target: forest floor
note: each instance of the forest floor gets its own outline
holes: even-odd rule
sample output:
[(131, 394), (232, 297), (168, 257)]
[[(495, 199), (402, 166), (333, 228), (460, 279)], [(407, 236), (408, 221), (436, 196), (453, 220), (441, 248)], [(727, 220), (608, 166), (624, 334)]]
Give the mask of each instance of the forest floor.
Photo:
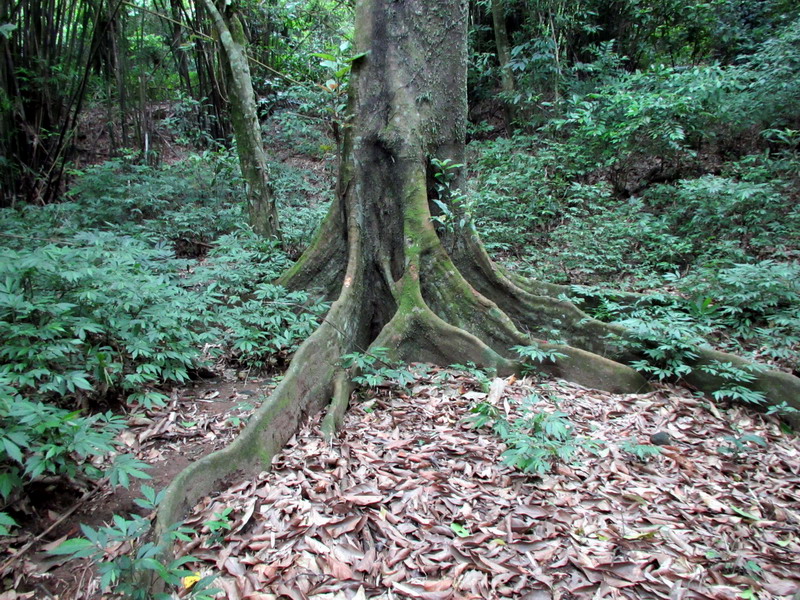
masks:
[[(201, 501), (185, 523), (201, 533), (175, 551), (198, 558), (190, 567), (201, 574), (218, 574), (214, 584), (228, 600), (414, 598), (430, 600), (488, 598), (560, 599), (581, 598), (791, 598), (800, 587), (800, 440), (774, 420), (738, 406), (715, 405), (680, 388), (662, 387), (648, 394), (619, 396), (554, 381), (494, 380), (490, 386), (461, 371), (419, 366), (415, 381), (406, 388), (385, 386), (363, 391), (354, 400), (338, 438), (328, 445), (320, 434), (318, 417), (306, 424), (274, 460), (271, 470)], [(183, 464), (224, 444), (240, 429), (258, 397), (269, 390), (264, 380), (243, 382), (233, 379), (177, 392), (170, 407), (132, 428), (125, 443), (152, 466), (156, 488), (165, 484)], [(549, 473), (527, 474), (502, 463), (507, 446), (489, 426), (474, 427), (476, 405), (506, 424), (543, 412), (573, 424), (566, 438), (542, 435), (553, 465)], [(1, 597), (95, 600), (102, 596), (88, 566), (76, 567), (33, 552), (16, 564), (21, 590)], [(87, 503), (68, 522), (97, 522), (130, 504), (130, 492)], [(653, 432), (669, 432), (675, 444), (654, 448), (647, 440)], [(56, 538), (79, 533), (75, 524), (59, 529)], [(569, 445), (576, 450), (566, 461), (554, 455)], [(536, 446), (532, 433), (517, 440)], [(208, 522), (224, 523), (212, 533)]]
[[(197, 459), (223, 447), (244, 427), (249, 416), (274, 387), (271, 378), (250, 377), (226, 368), (218, 378), (197, 381), (189, 387), (173, 389), (170, 403), (162, 408), (135, 414), (128, 420), (128, 427), (120, 437), (122, 447), (149, 466), (147, 479), (133, 479), (129, 488), (112, 487), (107, 483), (87, 489), (76, 489), (59, 482), (34, 490), (21, 508), (29, 516), (16, 535), (2, 539), (2, 572), (5, 592), (0, 594), (2, 600), (21, 598), (55, 598), (65, 600), (102, 597), (91, 562), (66, 561), (64, 557), (47, 555), (46, 551), (57, 546), (67, 538), (81, 535), (80, 523), (95, 528), (111, 523), (113, 515), (147, 514), (133, 502), (141, 496), (141, 485), (147, 485), (158, 490), (164, 489), (181, 470)], [(129, 549), (119, 548), (119, 554)]]

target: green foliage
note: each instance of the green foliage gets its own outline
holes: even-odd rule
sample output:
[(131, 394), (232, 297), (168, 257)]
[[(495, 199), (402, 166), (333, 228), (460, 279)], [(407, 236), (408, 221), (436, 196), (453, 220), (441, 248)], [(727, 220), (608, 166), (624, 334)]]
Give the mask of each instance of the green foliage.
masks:
[(357, 352), (346, 354), (341, 357), (341, 366), (346, 369), (355, 369), (359, 374), (353, 377), (353, 381), (358, 384), (374, 388), (388, 384), (404, 388), (416, 379), (406, 366), (391, 359), (388, 348), (376, 347), (364, 353)]
[(328, 171), (321, 173), (312, 169), (298, 168), (286, 163), (275, 163), (271, 165), (272, 185), (278, 205), (283, 242), (287, 253), (293, 257), (298, 256), (308, 246), (317, 227), (323, 220), (333, 195), (333, 191), (330, 185), (332, 174)]
[(328, 135), (331, 125), (330, 93), (320, 90), (312, 90), (298, 86), (276, 93), (276, 102), (291, 104), (292, 108), (278, 111), (273, 114), (269, 121), (270, 134), (281, 143), (282, 147), (295, 153), (319, 159), (332, 155), (335, 148)]
[[(71, 201), (61, 205), (0, 211), (0, 227), (8, 234), (0, 239), (0, 402), (0, 494), (7, 500), (40, 475), (58, 475), (70, 478), (101, 475), (92, 465), (114, 450), (113, 438), (125, 424), (121, 416), (89, 413), (115, 398), (147, 409), (167, 401), (162, 386), (186, 382), (193, 371), (216, 352), (249, 369), (278, 367), (315, 326), (327, 305), (270, 284), (290, 263), (275, 245), (234, 224), (241, 218), (241, 209), (229, 210), (227, 196), (211, 197), (215, 185), (207, 177), (229, 178), (224, 173), (227, 154), (189, 160), (186, 164), (159, 171), (118, 163), (96, 167), (81, 179)], [(141, 463), (124, 454), (111, 461), (105, 473), (112, 485), (128, 486), (132, 477), (146, 477)], [(191, 244), (212, 247), (203, 263), (197, 264), (175, 258), (176, 251), (197, 254)], [(220, 172), (211, 167), (219, 159)]]
[(712, 396), (718, 400), (728, 399), (753, 404), (763, 404), (766, 400), (764, 393), (750, 389), (745, 385), (753, 382), (758, 378), (754, 374), (766, 368), (756, 364), (747, 365), (743, 368), (737, 367), (729, 362), (712, 361), (712, 363), (699, 366), (700, 370), (720, 378), (725, 382), (723, 386), (713, 392)]
[(697, 347), (708, 344), (702, 335), (703, 331), (691, 317), (670, 307), (653, 306), (643, 309), (636, 309), (625, 318), (615, 321), (631, 332), (626, 336), (614, 340), (621, 348), (645, 355), (643, 359), (631, 362), (631, 366), (643, 373), (661, 380), (670, 379), (678, 379), (692, 371), (691, 363), (698, 357)]
[(696, 179), (679, 181), (674, 185), (660, 185), (652, 187), (644, 196), (645, 202), (655, 210), (665, 214), (668, 228), (683, 240), (687, 250), (696, 256), (707, 255), (711, 249), (724, 242), (756, 255), (776, 252), (781, 246), (796, 246), (799, 241), (798, 226), (800, 222), (800, 213), (782, 189), (774, 184), (737, 181), (729, 178), (709, 175)]
[[(718, 281), (709, 283), (708, 287), (675, 279), (681, 286), (698, 295), (685, 299), (664, 294), (645, 296), (634, 305), (617, 303), (613, 297), (581, 290), (584, 296), (597, 299), (590, 309), (594, 316), (620, 324), (629, 331), (629, 335), (613, 340), (622, 348), (645, 357), (630, 364), (636, 369), (660, 380), (679, 379), (692, 371), (698, 348), (713, 341), (720, 346), (741, 352), (757, 347), (760, 354), (795, 364), (798, 334), (796, 317), (789, 318), (781, 311), (782, 318), (775, 318), (775, 310), (782, 300), (779, 292), (769, 293), (768, 288), (773, 285), (787, 293), (783, 300), (794, 314), (797, 310), (798, 297), (782, 287), (780, 281), (769, 277), (769, 268), (762, 270), (755, 268), (741, 271), (756, 274), (752, 280), (730, 281), (722, 269), (714, 272), (733, 285), (728, 287)], [(697, 368), (720, 379), (724, 383), (713, 395), (717, 400), (727, 399), (757, 404), (763, 403), (764, 395), (748, 388), (764, 367), (755, 364), (740, 368), (732, 364), (715, 361)], [(787, 330), (764, 325), (775, 322), (783, 323)], [(731, 321), (749, 309), (748, 317), (741, 321)], [(762, 297), (758, 292), (759, 280), (767, 286)], [(786, 279), (790, 288), (796, 285), (795, 279)], [(738, 299), (735, 293), (725, 294), (742, 289), (742, 296)], [(758, 302), (759, 297), (765, 299), (763, 304)]]
[(619, 446), (621, 450), (634, 456), (639, 460), (644, 462), (653, 457), (661, 454), (661, 447), (650, 444), (640, 444), (634, 438), (623, 441)]
[(233, 525), (229, 516), (233, 509), (231, 507), (227, 507), (218, 513), (213, 513), (211, 520), (205, 522), (204, 527), (210, 534), (207, 539), (206, 544), (210, 546), (223, 543), (225, 533), (231, 529)]
[(159, 396), (145, 393), (142, 388), (164, 381), (184, 382), (199, 355), (198, 346), (208, 340), (207, 335), (196, 331), (194, 326), (203, 301), (180, 286), (178, 273), (170, 273), (165, 267), (169, 254), (137, 240), (106, 233), (88, 233), (75, 235), (70, 246), (45, 245), (31, 251), (0, 250), (0, 333), (5, 341), (0, 351), (0, 375), (26, 396), (43, 399), (90, 397), (116, 390), (128, 394), (130, 401), (148, 405), (161, 403)]
[(800, 363), (800, 283), (800, 264), (764, 260), (754, 263), (736, 264), (722, 268), (718, 265), (710, 264), (682, 278), (674, 278), (674, 282), (689, 298), (693, 305), (703, 302), (709, 304), (702, 319), (716, 331), (723, 347), (738, 351), (757, 350), (762, 357), (794, 367)]
[(735, 115), (743, 126), (754, 124), (769, 127), (783, 127), (787, 125), (796, 125), (799, 114), (796, 99), (800, 94), (800, 83), (796, 75), (800, 67), (800, 20), (795, 7), (794, 21), (785, 20), (773, 34), (765, 39), (733, 70), (733, 74), (737, 79), (741, 92), (735, 99)]
[[(110, 413), (82, 416), (79, 411), (72, 411), (23, 398), (11, 385), (5, 377), (0, 376), (0, 496), (6, 502), (13, 500), (27, 483), (47, 475), (56, 475), (70, 478), (107, 476), (112, 485), (122, 485), (127, 488), (131, 477), (150, 478), (143, 470), (149, 467), (128, 454), (117, 455), (104, 474), (95, 464), (97, 460), (115, 451), (119, 443), (114, 438), (125, 426), (125, 418)], [(9, 531), (5, 528), (0, 530), (4, 534)]]
[(494, 369), (487, 370), (477, 367), (475, 363), (469, 360), (465, 365), (459, 364), (450, 365), (450, 368), (467, 374), (478, 383), (479, 387), (484, 393), (488, 393), (491, 385), (491, 380), (495, 373)]
[[(725, 436), (724, 439), (726, 443), (718, 448), (720, 453), (732, 455), (733, 457), (738, 458), (743, 454), (749, 453), (754, 451), (756, 447), (767, 447), (767, 442), (762, 437), (754, 434), (744, 434), (740, 435)], [(755, 444), (755, 447), (751, 445), (749, 444)]]
[(11, 533), (11, 529), (17, 525), (16, 521), (12, 518), (6, 513), (0, 511), (0, 537), (9, 535)]
[(326, 112), (338, 128), (343, 126), (347, 118), (346, 110), (347, 106), (347, 91), (349, 80), (349, 76), (353, 63), (364, 57), (367, 53), (352, 54), (350, 41), (345, 40), (340, 42), (337, 48), (321, 53), (313, 53), (312, 56), (321, 59), (320, 65), (329, 75), (323, 86), (324, 90), (330, 95), (328, 106)]
[(560, 144), (541, 138), (517, 135), (512, 140), (504, 139), (472, 145), (481, 152), (478, 164), (480, 181), (474, 202), (477, 228), (488, 249), (523, 262), (516, 267), (529, 275), (555, 282), (591, 284), (600, 281), (624, 282), (632, 277), (638, 280), (651, 278), (654, 273), (670, 271), (674, 263), (686, 256), (692, 246), (669, 231), (666, 219), (649, 211), (640, 199), (618, 200), (606, 182), (587, 184), (576, 181), (586, 176), (570, 155), (578, 151), (574, 142)]
[(463, 169), (465, 165), (455, 163), (449, 159), (441, 160), (434, 157), (430, 159), (435, 184), (436, 196), (431, 198), (439, 209), (439, 213), (431, 217), (432, 221), (438, 225), (441, 230), (452, 233), (472, 225), (472, 207), (468, 196), (457, 187), (457, 180), (459, 172)]
[[(156, 576), (168, 586), (180, 586), (181, 578), (194, 574), (183, 567), (196, 559), (190, 556), (185, 556), (166, 563), (161, 559), (165, 548), (151, 542), (143, 542), (152, 528), (149, 518), (133, 515), (129, 518), (113, 515), (113, 525), (96, 528), (80, 525), (84, 537), (67, 539), (49, 553), (74, 559), (88, 558), (96, 565), (103, 589), (109, 590), (128, 600), (167, 600), (174, 597), (171, 593), (150, 593), (150, 586), (146, 584), (150, 575)], [(218, 591), (209, 587), (214, 577), (204, 577), (191, 588), (190, 596), (198, 600), (211, 600)], [(144, 497), (136, 500), (137, 504), (149, 510), (153, 510), (163, 497), (163, 493), (156, 494), (150, 486), (142, 486)], [(176, 540), (190, 541), (189, 534), (193, 532), (179, 524), (173, 526), (165, 536), (166, 543)], [(118, 552), (121, 547), (134, 547), (129, 553), (125, 554)]]
[(477, 167), (479, 180), (474, 191), (475, 220), (477, 228), (490, 251), (509, 251), (535, 242), (542, 233), (552, 228), (552, 224), (560, 214), (563, 201), (565, 182), (571, 173), (563, 171), (564, 162), (559, 155), (560, 147), (534, 136), (517, 135), (513, 139), (501, 138), (492, 141), (472, 143), (471, 148), (478, 152)]
[(523, 401), (520, 417), (509, 420), (504, 417), (497, 408), (486, 402), (477, 403), (470, 411), (474, 414), (468, 420), (471, 426), (476, 427), (492, 426), (493, 430), (508, 447), (502, 454), (503, 463), (525, 472), (541, 475), (551, 472), (555, 461), (567, 462), (572, 460), (580, 448), (594, 446), (588, 441), (575, 438), (572, 425), (566, 418), (566, 414), (559, 411), (536, 411), (533, 405), (540, 401), (539, 396), (532, 396)]
[[(220, 235), (231, 231), (245, 220), (241, 198), (243, 186), (235, 153), (224, 149), (189, 155), (186, 160), (158, 169), (121, 160), (111, 161), (90, 168), (77, 179), (68, 195), (72, 202), (46, 207), (44, 212), (53, 214), (53, 219), (61, 230), (80, 231), (113, 227), (116, 232), (139, 235), (144, 231), (148, 237), (167, 240), (178, 252), (194, 256), (205, 253), (200, 249)], [(34, 211), (38, 220), (42, 218), (40, 209)]]
[[(800, 412), (800, 410), (790, 406), (784, 401), (779, 404), (776, 404), (769, 406), (766, 412), (769, 415), (776, 415), (780, 417), (784, 417), (795, 416)], [(787, 430), (791, 431), (791, 427)]]
[(567, 358), (567, 355), (552, 349), (545, 349), (535, 342), (525, 346), (514, 346), (509, 349), (516, 353), (523, 361), (523, 370), (534, 373), (538, 372), (537, 366), (547, 362), (556, 362), (558, 359)]
[(244, 367), (260, 369), (274, 367), (282, 363), (313, 330), (321, 317), (327, 310), (328, 304), (311, 298), (305, 291), (292, 291), (266, 282), (273, 280), (289, 266), (289, 260), (278, 250), (275, 242), (258, 237), (248, 229), (241, 230), (221, 237), (202, 265), (198, 267), (187, 281), (195, 290), (204, 290), (207, 303), (206, 324), (210, 327), (209, 334), (218, 342), (217, 351), (229, 353), (229, 358)]
[(698, 67), (682, 70), (658, 66), (646, 71), (620, 75), (619, 79), (602, 85), (597, 91), (570, 99), (564, 117), (551, 122), (557, 130), (569, 133), (574, 140), (580, 143), (574, 156), (577, 166), (583, 169), (602, 167), (610, 169), (612, 183), (617, 190), (627, 190), (635, 183), (631, 181), (632, 172), (645, 157), (658, 157), (657, 169), (675, 168), (682, 165), (694, 156), (693, 146), (698, 138), (704, 135), (715, 126), (720, 118), (720, 104), (726, 85), (724, 73), (717, 67)]

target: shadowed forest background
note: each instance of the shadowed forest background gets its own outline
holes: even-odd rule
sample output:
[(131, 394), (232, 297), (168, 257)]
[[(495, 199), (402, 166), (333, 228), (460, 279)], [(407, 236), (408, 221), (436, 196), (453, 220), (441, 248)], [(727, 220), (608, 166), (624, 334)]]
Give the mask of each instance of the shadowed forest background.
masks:
[[(150, 525), (145, 517), (120, 518), (113, 527), (67, 531), (58, 517), (97, 486), (128, 488), (150, 470), (142, 457), (128, 453), (130, 429), (176, 400), (177, 390), (215, 376), (230, 382), (280, 378), (298, 345), (313, 332), (331, 304), (312, 290), (288, 290), (274, 283), (308, 247), (333, 198), (344, 135), (350, 124), (346, 95), (352, 67), (363, 58), (352, 49), (353, 1), (238, 0), (215, 7), (247, 55), (267, 181), (261, 200), (277, 210), (277, 230), (266, 233), (247, 206), (256, 186), (242, 172), (252, 148), (235, 126), (239, 87), (208, 2), (180, 0), (8, 0), (0, 8), (0, 386), (0, 544), (6, 588), (26, 594), (36, 578), (19, 570), (18, 551), (53, 524), (79, 538), (54, 549), (56, 554), (94, 558), (106, 583), (127, 597), (148, 598), (136, 583), (142, 571), (153, 571), (172, 584), (180, 584), (182, 563), (156, 566), (153, 543), (110, 558), (104, 549), (140, 538)], [(685, 383), (696, 346), (705, 344), (800, 377), (800, 8), (789, 0), (652, 0), (472, 0), (469, 5), (467, 165), (432, 159), (436, 231), (447, 233), (473, 224), (493, 260), (509, 272), (557, 285), (595, 319), (624, 325), (634, 334), (618, 342), (647, 356), (631, 365), (655, 385)], [(722, 406), (744, 405), (763, 412), (766, 398), (749, 387), (757, 370), (723, 362), (705, 366), (726, 383), (712, 395)], [(409, 385), (415, 376), (385, 356), (363, 348), (343, 360), (359, 370), (362, 389)], [(518, 445), (509, 464), (534, 475), (548, 472), (563, 456), (523, 451)], [(559, 356), (535, 345), (515, 349), (532, 371)], [(763, 438), (740, 431), (729, 443), (730, 454), (762, 451)], [(785, 403), (766, 410), (787, 436), (798, 411)], [(158, 503), (155, 490), (138, 481), (136, 504), (147, 513)], [(658, 452), (651, 443), (632, 443), (627, 452), (644, 460)], [(466, 364), (455, 369), (477, 378), (488, 390), (492, 377)], [(558, 322), (544, 341), (560, 343)], [(216, 531), (224, 531), (227, 515), (215, 514)], [(483, 425), (498, 416), (482, 405)], [(203, 580), (189, 591), (203, 598)], [(497, 432), (512, 449), (514, 436)]]

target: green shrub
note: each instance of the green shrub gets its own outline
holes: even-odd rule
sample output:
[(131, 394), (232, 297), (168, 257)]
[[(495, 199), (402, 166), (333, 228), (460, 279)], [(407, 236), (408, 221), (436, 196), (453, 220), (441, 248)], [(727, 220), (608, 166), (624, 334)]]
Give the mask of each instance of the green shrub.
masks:
[(643, 355), (642, 359), (632, 362), (631, 366), (644, 374), (663, 380), (677, 380), (692, 371), (691, 363), (698, 357), (697, 348), (708, 344), (703, 334), (709, 333), (710, 329), (702, 326), (672, 302), (665, 298), (667, 305), (653, 304), (651, 298), (614, 322), (625, 327), (629, 333), (626, 337), (614, 339), (621, 348)]
[(781, 189), (770, 183), (755, 183), (710, 175), (696, 179), (679, 181), (674, 185), (657, 185), (644, 194), (643, 200), (655, 209), (664, 213), (671, 232), (691, 243), (693, 255), (713, 255), (716, 245), (721, 241), (736, 243), (745, 251), (755, 255), (772, 253), (782, 247), (796, 246), (800, 239), (797, 226), (800, 221), (800, 213)]
[(757, 125), (763, 127), (775, 127), (796, 126), (800, 112), (797, 105), (797, 99), (800, 94), (800, 83), (797, 74), (800, 69), (800, 18), (793, 21), (788, 21), (772, 36), (760, 43), (751, 54), (742, 58), (731, 74), (735, 78), (741, 92), (734, 98), (733, 115), (740, 126)]
[[(151, 523), (149, 518), (133, 515), (127, 518), (114, 514), (112, 525), (97, 528), (81, 525), (82, 537), (70, 538), (48, 553), (57, 556), (65, 556), (71, 559), (89, 559), (94, 563), (100, 576), (100, 585), (104, 591), (109, 591), (127, 600), (168, 600), (177, 596), (168, 592), (152, 593), (148, 582), (154, 575), (168, 586), (181, 587), (182, 579), (192, 577), (196, 580), (186, 596), (200, 600), (211, 600), (220, 591), (210, 587), (214, 576), (201, 577), (185, 568), (185, 564), (197, 560), (191, 556), (183, 556), (167, 563), (163, 561), (164, 547), (145, 540), (150, 533)], [(150, 486), (141, 486), (144, 497), (135, 499), (137, 505), (152, 512), (163, 498), (164, 491), (157, 494)], [(190, 542), (193, 530), (179, 524), (171, 526), (164, 537), (167, 544), (176, 540)], [(119, 552), (126, 547), (134, 549), (125, 552)]]
[(352, 378), (356, 384), (374, 387), (389, 384), (404, 388), (416, 379), (405, 364), (392, 360), (389, 356), (389, 348), (378, 347), (364, 353), (357, 352), (346, 354), (341, 357), (341, 366), (346, 369), (354, 369), (358, 374)]
[(574, 427), (566, 418), (566, 414), (559, 411), (536, 410), (535, 406), (541, 399), (537, 394), (524, 399), (520, 408), (520, 416), (509, 419), (503, 417), (498, 409), (489, 403), (481, 402), (471, 409), (472, 415), (467, 419), (473, 428), (489, 426), (508, 447), (501, 456), (504, 463), (527, 473), (542, 475), (550, 472), (556, 461), (567, 462), (572, 460), (581, 447), (592, 449), (596, 444), (588, 440), (576, 438), (573, 431)]
[(168, 241), (181, 253), (193, 256), (204, 254), (203, 249), (218, 236), (231, 231), (245, 220), (243, 184), (235, 154), (225, 150), (208, 150), (200, 154), (192, 154), (183, 161), (157, 169), (120, 160), (110, 161), (90, 168), (77, 179), (67, 195), (72, 201), (33, 211), (40, 219), (43, 213), (56, 213), (55, 218), (60, 220), (59, 229), (69, 233), (91, 229), (113, 229), (118, 232)]
[(287, 256), (278, 250), (275, 242), (258, 237), (251, 230), (243, 228), (234, 233), (221, 237), (206, 259), (185, 282), (195, 290), (204, 292), (207, 304), (204, 318), (209, 330), (208, 335), (216, 340), (216, 348), (241, 366), (258, 369), (279, 367), (297, 347), (314, 329), (328, 308), (328, 304), (312, 298), (304, 291), (289, 291), (282, 287), (268, 283), (278, 277), (290, 264)]
[(643, 163), (661, 172), (684, 168), (693, 156), (700, 141), (712, 134), (722, 123), (723, 115), (722, 109), (727, 88), (725, 73), (719, 67), (698, 67), (679, 69), (657, 66), (645, 71), (623, 74), (587, 95), (574, 97), (568, 102), (565, 117), (552, 121), (556, 130), (568, 134), (570, 143), (574, 149), (573, 157), (579, 167), (587, 170), (608, 169), (615, 189), (623, 191), (639, 184), (630, 180)]
[[(129, 486), (130, 477), (149, 478), (143, 471), (148, 467), (128, 454), (118, 455), (104, 473), (94, 465), (94, 460), (105, 456), (117, 449), (116, 435), (125, 427), (125, 418), (108, 413), (82, 417), (79, 411), (73, 411), (29, 400), (21, 396), (4, 375), (0, 375), (0, 496), (6, 504), (23, 491), (25, 485), (43, 476), (53, 475), (73, 479), (80, 477), (97, 478), (105, 474), (112, 485)], [(15, 524), (12, 518), (5, 513), (0, 513), (0, 535), (9, 534), (9, 528)]]
[(797, 369), (800, 364), (800, 266), (797, 262), (789, 263), (766, 260), (754, 263), (719, 266), (710, 265), (692, 272), (685, 277), (673, 280), (679, 289), (688, 296), (692, 305), (706, 302), (710, 308), (706, 315), (706, 322), (718, 332), (715, 336), (724, 348), (740, 351), (757, 351), (759, 356)]
[(272, 184), (278, 207), (281, 230), (284, 245), (291, 256), (296, 257), (308, 246), (315, 231), (327, 212), (333, 193), (329, 179), (314, 170), (293, 167), (289, 164), (275, 163), (271, 165)]
[(477, 166), (478, 181), (472, 193), (474, 197), (475, 224), (490, 251), (517, 252), (527, 244), (536, 244), (541, 237), (555, 225), (564, 207), (567, 181), (574, 174), (564, 169), (565, 162), (559, 155), (561, 147), (538, 137), (518, 135), (511, 139), (503, 138), (492, 141), (471, 144), (469, 149), (478, 153)]
[(143, 242), (106, 233), (86, 233), (73, 237), (71, 246), (46, 245), (29, 252), (0, 249), (0, 335), (6, 341), (0, 349), (0, 374), (25, 396), (52, 401), (61, 399), (86, 400), (113, 392), (126, 393), (129, 401), (147, 405), (159, 402), (162, 397), (146, 387), (166, 381), (184, 382), (199, 356), (199, 348), (208, 338), (195, 325), (203, 313), (203, 298), (179, 286), (178, 274), (169, 271), (169, 254), (162, 250), (150, 248)]

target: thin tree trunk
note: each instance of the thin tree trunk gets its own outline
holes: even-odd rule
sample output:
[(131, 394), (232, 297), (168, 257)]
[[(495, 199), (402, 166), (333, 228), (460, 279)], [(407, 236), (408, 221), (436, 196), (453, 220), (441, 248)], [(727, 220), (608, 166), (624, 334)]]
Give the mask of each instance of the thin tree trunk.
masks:
[(247, 199), (251, 226), (256, 233), (265, 237), (279, 237), (277, 208), (273, 200), (268, 174), (268, 165), (262, 142), (260, 123), (258, 118), (255, 94), (252, 87), (248, 61), (244, 51), (244, 32), (240, 22), (234, 14), (227, 22), (211, 0), (203, 0), (219, 35), (222, 48), (222, 62), (227, 81), (230, 101), (230, 111), (242, 174), (248, 186)]
[(501, 87), (504, 97), (506, 129), (510, 132), (513, 130), (516, 113), (512, 98), (515, 94), (515, 84), (510, 65), (510, 47), (508, 37), (503, 0), (491, 0), (491, 9), (495, 39), (501, 79)]

